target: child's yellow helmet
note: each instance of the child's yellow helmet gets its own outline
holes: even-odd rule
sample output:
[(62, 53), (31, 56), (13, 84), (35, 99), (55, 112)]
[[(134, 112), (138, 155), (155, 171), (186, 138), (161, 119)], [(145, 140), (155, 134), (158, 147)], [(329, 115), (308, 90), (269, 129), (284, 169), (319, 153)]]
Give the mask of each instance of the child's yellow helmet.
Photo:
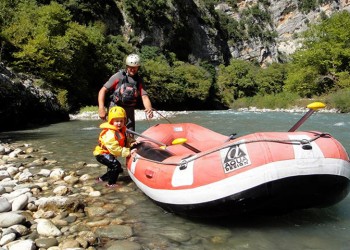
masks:
[(118, 106), (113, 106), (115, 107), (110, 108), (108, 115), (108, 123), (110, 123), (112, 119), (117, 118), (122, 118), (126, 119), (126, 113), (124, 109), (123, 108)]

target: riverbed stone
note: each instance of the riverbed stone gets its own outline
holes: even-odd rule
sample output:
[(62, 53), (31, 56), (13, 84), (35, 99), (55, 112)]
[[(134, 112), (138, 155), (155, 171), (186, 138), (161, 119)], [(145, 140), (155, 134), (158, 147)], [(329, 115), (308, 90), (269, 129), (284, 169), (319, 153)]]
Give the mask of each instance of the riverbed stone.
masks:
[(50, 237), (52, 238), (40, 238), (35, 240), (35, 242), (36, 246), (40, 248), (44, 248), (46, 249), (50, 247), (57, 246), (58, 246), (58, 242), (56, 238)]
[(1, 237), (0, 242), (0, 246), (3, 246), (9, 243), (10, 242), (14, 241), (16, 239), (16, 235), (15, 233), (12, 233), (5, 235)]
[(29, 230), (26, 226), (18, 224), (11, 226), (9, 229), (13, 230), (17, 235), (25, 236), (25, 235), (29, 234)]
[(34, 241), (30, 239), (26, 239), (28, 240), (20, 240), (9, 243), (7, 247), (8, 250), (36, 250), (36, 246)]
[(131, 227), (126, 225), (110, 225), (103, 228), (99, 228), (96, 230), (96, 234), (101, 237), (105, 237), (113, 239), (117, 239), (120, 240), (129, 238), (133, 236), (133, 231)]
[(58, 196), (63, 196), (69, 193), (70, 191), (70, 189), (66, 186), (62, 186), (64, 185), (60, 186), (59, 186), (54, 189), (53, 192), (55, 194)]
[(5, 170), (0, 170), (0, 180), (3, 180), (10, 177), (9, 173)]
[(13, 192), (5, 194), (3, 194), (3, 197), (7, 198), (10, 202), (14, 200), (15, 198), (20, 196), (25, 193), (30, 192), (30, 189), (28, 188), (21, 188), (23, 189), (18, 189), (13, 191)]
[(23, 216), (23, 215), (11, 212), (0, 213), (0, 227), (9, 227), (18, 224), (23, 224), (26, 220), (25, 216)]
[(50, 237), (51, 236), (56, 237), (54, 236), (59, 236), (62, 234), (61, 232), (50, 220), (46, 219), (37, 219), (36, 222), (38, 223), (37, 226), (37, 232), (42, 236)]
[(88, 216), (94, 218), (92, 217), (102, 216), (108, 213), (110, 211), (106, 209), (105, 208), (93, 206), (94, 207), (85, 207), (84, 211), (86, 212)]
[(66, 240), (60, 244), (58, 245), (63, 249), (74, 249), (79, 248), (81, 247), (79, 242), (74, 239), (68, 239)]
[(65, 173), (66, 172), (62, 169), (53, 169), (53, 170), (50, 174), (50, 178), (56, 180), (62, 179), (64, 177)]
[(29, 198), (28, 195), (24, 194), (23, 194), (19, 196), (14, 199), (12, 203), (12, 211), (17, 211), (21, 210), (27, 206)]
[(37, 175), (46, 177), (50, 176), (51, 172), (51, 170), (47, 169), (40, 169), (40, 170), (37, 174)]
[(11, 211), (12, 207), (12, 206), (8, 200), (4, 197), (0, 197), (0, 213), (4, 212), (8, 212)]
[(143, 248), (141, 245), (135, 242), (124, 240), (119, 240), (121, 241), (112, 242), (106, 245), (106, 250), (142, 250)]
[(0, 187), (0, 195), (5, 194), (3, 193), (7, 193), (6, 192), (5, 186), (4, 188), (1, 184)]
[(46, 210), (57, 211), (63, 210), (71, 212), (77, 212), (81, 206), (82, 207), (83, 207), (83, 203), (80, 199), (61, 196), (56, 196), (52, 197), (42, 197), (36, 201), (35, 202), (35, 203), (38, 207), (38, 209)]

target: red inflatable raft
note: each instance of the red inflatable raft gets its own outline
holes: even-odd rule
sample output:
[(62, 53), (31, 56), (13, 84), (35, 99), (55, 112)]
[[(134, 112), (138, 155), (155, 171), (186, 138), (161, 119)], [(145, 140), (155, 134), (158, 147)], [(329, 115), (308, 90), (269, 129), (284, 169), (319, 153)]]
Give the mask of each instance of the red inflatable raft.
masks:
[[(301, 132), (263, 132), (250, 134), (236, 138), (231, 138), (192, 123), (180, 124), (158, 124), (146, 130), (137, 140), (141, 142), (138, 146), (137, 153), (128, 160), (127, 165), (129, 174), (138, 187), (157, 204), (166, 210), (177, 214), (195, 217), (209, 217), (237, 215), (247, 213), (274, 212), (285, 212), (297, 209), (331, 206), (345, 198), (349, 192), (350, 166), (348, 154), (340, 143), (329, 134), (315, 131)], [(179, 138), (187, 138), (186, 142), (178, 143)]]

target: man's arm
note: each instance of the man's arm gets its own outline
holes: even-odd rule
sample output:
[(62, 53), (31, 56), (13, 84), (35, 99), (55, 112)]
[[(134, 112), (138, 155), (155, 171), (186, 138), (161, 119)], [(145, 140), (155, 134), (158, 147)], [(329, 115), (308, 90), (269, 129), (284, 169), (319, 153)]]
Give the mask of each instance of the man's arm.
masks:
[(146, 112), (148, 118), (152, 118), (153, 116), (153, 112), (151, 102), (148, 96), (149, 95), (142, 95), (142, 101), (145, 108), (145, 112)]
[(107, 113), (106, 112), (105, 105), (104, 107), (106, 93), (108, 92), (107, 88), (103, 86), (100, 90), (98, 94), (98, 112), (100, 119), (105, 120), (106, 120)]

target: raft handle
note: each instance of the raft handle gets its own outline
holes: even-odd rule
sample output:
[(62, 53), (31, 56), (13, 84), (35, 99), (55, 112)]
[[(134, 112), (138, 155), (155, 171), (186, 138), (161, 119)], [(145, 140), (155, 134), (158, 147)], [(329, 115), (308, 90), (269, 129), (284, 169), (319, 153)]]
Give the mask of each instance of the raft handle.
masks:
[(187, 167), (187, 162), (186, 161), (182, 161), (181, 160), (179, 169), (181, 170), (185, 170)]
[(302, 149), (307, 150), (311, 150), (312, 148), (312, 147), (309, 140), (305, 139), (302, 139), (300, 142), (301, 146), (302, 144)]

